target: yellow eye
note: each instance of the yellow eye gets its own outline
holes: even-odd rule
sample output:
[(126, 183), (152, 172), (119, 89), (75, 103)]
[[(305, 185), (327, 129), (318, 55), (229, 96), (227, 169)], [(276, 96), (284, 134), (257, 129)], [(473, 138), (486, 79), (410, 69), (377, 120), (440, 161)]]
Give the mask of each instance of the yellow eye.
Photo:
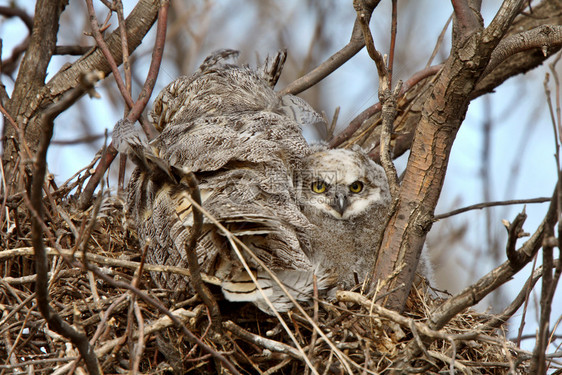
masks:
[(324, 192), (327, 190), (327, 186), (325, 182), (323, 181), (316, 181), (311, 184), (311, 190), (315, 193), (319, 194)]
[(357, 181), (349, 185), (349, 188), (350, 192), (354, 193), (358, 193), (362, 191), (363, 189), (363, 184), (361, 181)]

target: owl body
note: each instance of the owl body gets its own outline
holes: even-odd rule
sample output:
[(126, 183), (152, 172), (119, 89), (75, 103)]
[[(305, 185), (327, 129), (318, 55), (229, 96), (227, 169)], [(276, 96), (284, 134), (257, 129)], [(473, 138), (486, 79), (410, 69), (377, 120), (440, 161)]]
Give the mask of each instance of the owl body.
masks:
[(292, 120), (301, 126), (306, 125), (315, 125), (325, 121), (304, 99), (288, 94), (280, 96), (273, 89), (279, 77), (286, 58), (286, 51), (281, 51), (272, 59), (267, 59), (264, 65), (256, 71), (250, 67), (224, 63), (227, 59), (238, 56), (238, 52), (231, 50), (221, 50), (208, 57), (194, 75), (179, 77), (163, 89), (157, 97), (149, 117), (159, 131), (170, 125), (187, 123), (192, 120), (204, 117), (222, 116), (232, 114), (266, 112), (273, 112)]
[(313, 226), (310, 237), (313, 251), (312, 260), (338, 272), (338, 285), (347, 289), (364, 280), (373, 268), (385, 224), (391, 197), (385, 173), (382, 167), (373, 162), (365, 153), (358, 149), (351, 150), (337, 149), (332, 150), (321, 149), (305, 158), (305, 172), (302, 176), (299, 200), (302, 212)]
[[(193, 77), (180, 77), (165, 88), (157, 98), (150, 116), (161, 134), (150, 143), (150, 152), (159, 161), (154, 168), (141, 163), (133, 173), (128, 188), (128, 213), (136, 224), (141, 244), (148, 247), (147, 260), (153, 263), (187, 268), (186, 244), (190, 236), (193, 219), (189, 190), (181, 177), (193, 172), (199, 183), (203, 208), (252, 251), (255, 255), (281, 282), (293, 298), (302, 301), (310, 300), (313, 288), (313, 275), (317, 275), (319, 291), (325, 290), (333, 284), (334, 278), (319, 265), (312, 262), (309, 232), (312, 226), (300, 210), (296, 199), (295, 173), (303, 168), (303, 161), (311, 151), (302, 134), (300, 119), (321, 118), (306, 102), (278, 96), (271, 86), (277, 78), (275, 61), (260, 73), (247, 67), (223, 64), (219, 55), (208, 59)], [(205, 216), (201, 236), (197, 239), (196, 252), (205, 279), (220, 286), (226, 298), (232, 301), (251, 301), (264, 311), (271, 313), (266, 296), (278, 311), (285, 311), (292, 307), (290, 299), (278, 284), (262, 266), (240, 246), (234, 243)], [(179, 275), (153, 272), (152, 277), (160, 287), (178, 290), (189, 288), (189, 279)], [(243, 263), (247, 264), (259, 287), (255, 285)], [(147, 160), (147, 157), (137, 157), (132, 160)], [(236, 250), (243, 254), (242, 260)]]

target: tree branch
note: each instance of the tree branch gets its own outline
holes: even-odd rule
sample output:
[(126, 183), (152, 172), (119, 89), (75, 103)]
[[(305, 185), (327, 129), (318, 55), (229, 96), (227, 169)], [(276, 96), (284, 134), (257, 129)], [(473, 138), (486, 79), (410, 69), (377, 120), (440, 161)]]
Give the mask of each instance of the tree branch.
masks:
[(556, 223), (557, 190), (556, 188), (547, 213), (541, 224), (529, 240), (525, 242), (521, 248), (517, 251), (521, 259), (521, 263), (515, 264), (508, 260), (484, 276), (474, 284), (468, 287), (436, 308), (431, 314), (429, 326), (434, 329), (440, 329), (452, 318), (458, 313), (468, 307), (475, 305), (487, 295), (509, 280), (526, 264), (530, 262), (542, 245), (542, 242), (545, 236), (545, 231)]
[[(528, 297), (530, 288), (531, 290), (538, 280), (543, 276), (544, 270), (544, 266), (541, 266), (533, 272), (524, 285), (519, 293), (511, 303), (500, 314), (492, 316), (490, 320), (475, 328), (478, 330), (486, 331), (492, 329), (498, 328), (507, 322), (518, 310)], [(554, 261), (555, 265), (559, 264), (560, 260), (559, 259)]]
[[(380, 292), (384, 293), (402, 284), (407, 286), (389, 294), (385, 300), (385, 306), (399, 311), (403, 309), (411, 287), (426, 235), (431, 227), (433, 214), (441, 191), (453, 142), (468, 108), (469, 96), (488, 62), (492, 52), (517, 12), (505, 8), (509, 5), (515, 6), (518, 10), (522, 0), (506, 1), (502, 6), (489, 30), (485, 32), (480, 25), (466, 19), (465, 25), (469, 31), (454, 34), (452, 51), (428, 93), (428, 99), (422, 104), (421, 117), (416, 129), (407, 166), (401, 186), (395, 212), (391, 216), (385, 231), (379, 253), (386, 255), (377, 258), (370, 291), (376, 290), (376, 280), (386, 280), (397, 268), (402, 267), (400, 271)], [(456, 3), (462, 12), (468, 12), (467, 2), (460, 0)], [(467, 14), (457, 16), (467, 19)]]
[[(280, 95), (291, 94), (295, 95), (311, 87), (319, 82), (333, 72), (359, 52), (365, 45), (358, 19), (354, 25), (352, 34), (349, 43), (331, 56), (324, 62), (316, 68), (302, 77), (294, 81), (279, 92)], [(368, 24), (374, 9), (381, 0), (364, 1), (365, 17)]]
[[(28, 107), (43, 87), (49, 63), (55, 50), (60, 16), (68, 2), (64, 0), (37, 0), (35, 14), (42, 16), (34, 18), (32, 31), (29, 41), (29, 45), (20, 65), (12, 96), (6, 108), (13, 118), (23, 124), (26, 135), (26, 139), (31, 148), (35, 151), (41, 137), (41, 130), (34, 127), (28, 127), (25, 121), (19, 121), (19, 116), (23, 115)], [(4, 143), (4, 153), (3, 160), (7, 162), (15, 151), (11, 143)], [(7, 128), (4, 133), (7, 136), (13, 135), (11, 128)]]
[[(129, 121), (133, 123), (137, 121), (146, 105), (152, 93), (158, 74), (163, 54), (164, 46), (166, 37), (167, 21), (169, 3), (167, 0), (162, 2), (162, 6), (159, 10), (156, 38), (151, 62), (145, 83), (137, 100), (132, 106), (125, 120)], [(85, 188), (80, 197), (80, 206), (84, 209), (90, 204), (91, 198), (97, 186), (105, 173), (118, 153), (112, 142), (107, 148), (94, 173), (89, 180)], [(149, 125), (145, 130), (149, 139), (156, 136), (154, 129)]]
[(42, 213), (43, 214), (42, 194), (46, 169), (46, 156), (53, 130), (53, 121), (56, 116), (69, 107), (86, 91), (92, 89), (95, 82), (101, 78), (98, 72), (85, 76), (82, 85), (68, 92), (62, 99), (45, 110), (42, 116), (42, 127), (44, 131), (37, 153), (30, 194), (31, 204), (38, 216), (31, 214), (32, 230), (32, 241), (35, 253), (35, 263), (37, 276), (36, 283), (37, 304), (40, 311), (51, 329), (69, 339), (78, 349), (84, 359), (89, 372), (93, 374), (100, 374), (101, 370), (96, 356), (85, 335), (77, 331), (60, 317), (49, 305), (48, 278), (48, 262), (43, 241)]
[(496, 206), (500, 206), (520, 204), (543, 203), (551, 201), (551, 198), (542, 197), (538, 198), (516, 200), (498, 201), (486, 202), (472, 205), (451, 211), (447, 213), (436, 215), (434, 217), (434, 221), (440, 220), (462, 213), (472, 210), (479, 209)]

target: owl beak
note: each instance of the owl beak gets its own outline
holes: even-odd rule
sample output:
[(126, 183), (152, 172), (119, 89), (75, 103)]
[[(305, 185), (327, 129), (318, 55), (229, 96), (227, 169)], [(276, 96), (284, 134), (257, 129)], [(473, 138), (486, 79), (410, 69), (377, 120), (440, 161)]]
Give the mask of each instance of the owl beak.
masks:
[(340, 193), (336, 193), (331, 205), (334, 210), (335, 210), (342, 216), (348, 205), (347, 195)]

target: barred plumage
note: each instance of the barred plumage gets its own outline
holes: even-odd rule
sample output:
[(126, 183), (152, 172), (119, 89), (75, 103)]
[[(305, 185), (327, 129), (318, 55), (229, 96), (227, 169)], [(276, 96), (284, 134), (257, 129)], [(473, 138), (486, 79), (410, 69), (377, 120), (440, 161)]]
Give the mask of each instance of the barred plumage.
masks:
[[(154, 163), (152, 168), (141, 162), (132, 175), (128, 188), (128, 212), (136, 224), (141, 241), (149, 247), (148, 261), (160, 264), (187, 267), (185, 247), (193, 222), (187, 189), (181, 184), (181, 173), (193, 172), (199, 181), (203, 207), (253, 251), (299, 300), (309, 300), (312, 294), (314, 272), (318, 275), (320, 290), (329, 288), (336, 279), (320, 265), (312, 263), (309, 234), (312, 226), (301, 212), (297, 200), (294, 179), (310, 149), (302, 135), (301, 124), (297, 120), (313, 118), (315, 122), (323, 120), (305, 101), (294, 101), (299, 108), (289, 108), (291, 102), (284, 101), (272, 88), (278, 78), (285, 58), (283, 52), (259, 71), (224, 63), (224, 59), (234, 55), (234, 51), (224, 50), (207, 58), (198, 71), (191, 77), (180, 77), (169, 85), (158, 95), (150, 116), (161, 133), (150, 145), (150, 151), (169, 166), (161, 167)], [(196, 248), (202, 271), (218, 280), (227, 299), (234, 301), (252, 301), (266, 312), (270, 310), (222, 232), (205, 218), (203, 231)], [(292, 305), (288, 298), (265, 271), (251, 257), (245, 256), (260, 285), (279, 311), (287, 311)], [(160, 286), (177, 289), (189, 285), (185, 277), (155, 272), (152, 276)], [(178, 179), (170, 178), (168, 170), (178, 171)], [(146, 157), (134, 157), (140, 162)]]

